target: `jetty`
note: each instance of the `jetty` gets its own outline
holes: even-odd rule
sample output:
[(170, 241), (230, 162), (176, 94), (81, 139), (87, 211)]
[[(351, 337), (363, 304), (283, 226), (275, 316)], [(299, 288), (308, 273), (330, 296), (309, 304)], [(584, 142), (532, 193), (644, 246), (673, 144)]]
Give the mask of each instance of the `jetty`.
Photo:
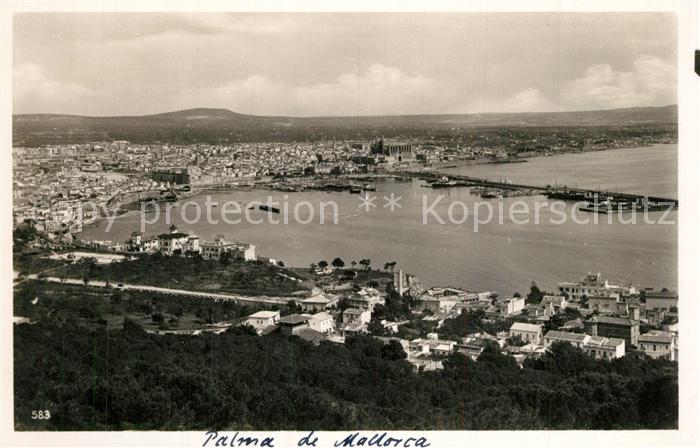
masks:
[(560, 187), (548, 185), (537, 185), (507, 182), (454, 174), (447, 175), (438, 173), (427, 177), (423, 172), (422, 178), (431, 184), (438, 183), (450, 183), (455, 186), (479, 187), (491, 189), (510, 190), (528, 190), (549, 196), (547, 198), (574, 201), (583, 201), (594, 202), (598, 204), (610, 204), (614, 205), (623, 204), (627, 206), (635, 205), (652, 209), (666, 209), (670, 207), (678, 210), (679, 202), (677, 198), (672, 198), (614, 191), (610, 191), (572, 187)]

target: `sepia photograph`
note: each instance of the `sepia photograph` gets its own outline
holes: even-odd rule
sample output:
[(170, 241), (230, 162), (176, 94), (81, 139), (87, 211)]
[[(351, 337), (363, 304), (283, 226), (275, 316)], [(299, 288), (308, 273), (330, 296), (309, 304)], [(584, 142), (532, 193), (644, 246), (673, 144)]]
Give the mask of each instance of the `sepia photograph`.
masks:
[(6, 210), (8, 290), (3, 384), (11, 380), (8, 426), (14, 433), (196, 431), (195, 446), (285, 446), (270, 434), (297, 431), (293, 446), (314, 446), (314, 431), (338, 434), (328, 446), (445, 446), (429, 438), (430, 431), (678, 430), (682, 411), (679, 366), (697, 364), (696, 341), (694, 292), (680, 282), (679, 217), (698, 202), (681, 191), (681, 152), (697, 151), (697, 140), (684, 144), (679, 132), (680, 79), (693, 71), (680, 67), (680, 15), (677, 10), (385, 11), (129, 10), (107, 5), (96, 9), (12, 10), (2, 36), (11, 38), (2, 76), (8, 79), (4, 177), (11, 186), (11, 209)]

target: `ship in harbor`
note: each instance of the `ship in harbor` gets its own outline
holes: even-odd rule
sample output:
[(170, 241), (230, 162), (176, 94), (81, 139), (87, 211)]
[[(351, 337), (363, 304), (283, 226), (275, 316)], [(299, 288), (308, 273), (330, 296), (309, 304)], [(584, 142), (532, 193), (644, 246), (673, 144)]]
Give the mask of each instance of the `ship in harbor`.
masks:
[(567, 188), (563, 187), (564, 188), (551, 190), (546, 193), (548, 199), (556, 199), (568, 201), (582, 201), (591, 199), (584, 192), (580, 191), (574, 191)]
[(468, 186), (468, 183), (464, 181), (460, 181), (450, 180), (448, 177), (444, 176), (436, 181), (430, 183), (430, 187), (435, 189), (439, 188), (443, 188), (462, 187)]
[(376, 187), (375, 186), (368, 183), (364, 184), (362, 189), (365, 191), (376, 191)]

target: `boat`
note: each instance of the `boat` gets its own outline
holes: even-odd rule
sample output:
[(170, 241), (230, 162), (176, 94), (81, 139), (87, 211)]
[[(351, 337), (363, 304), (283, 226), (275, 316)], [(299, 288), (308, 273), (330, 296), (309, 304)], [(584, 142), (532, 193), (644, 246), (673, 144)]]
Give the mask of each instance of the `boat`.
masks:
[(500, 194), (497, 192), (493, 190), (486, 190), (482, 192), (481, 192), (480, 196), (483, 198), (497, 198), (502, 197), (502, 194)]
[(444, 188), (459, 187), (463, 187), (468, 186), (468, 182), (458, 181), (452, 181), (444, 182), (441, 181), (433, 183), (430, 186), (433, 188)]
[(376, 191), (376, 187), (367, 183), (363, 185), (362, 189), (365, 191)]
[(362, 192), (362, 188), (358, 186), (350, 186), (349, 191), (350, 193), (355, 194), (359, 194)]
[(280, 213), (280, 212), (279, 208), (273, 207), (265, 204), (261, 204), (259, 207), (260, 210), (265, 211), (276, 213)]
[(571, 201), (581, 201), (589, 199), (586, 194), (582, 192), (573, 191), (566, 189), (561, 190), (554, 190), (547, 193), (547, 199), (557, 199)]

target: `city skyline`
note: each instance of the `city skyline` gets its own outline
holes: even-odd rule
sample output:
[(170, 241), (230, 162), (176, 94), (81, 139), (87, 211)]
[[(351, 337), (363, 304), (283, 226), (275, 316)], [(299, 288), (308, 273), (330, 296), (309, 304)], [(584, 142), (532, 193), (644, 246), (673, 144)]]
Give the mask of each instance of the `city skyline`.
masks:
[[(410, 14), (359, 13), (277, 14), (108, 14), (81, 13), (77, 14), (20, 14), (15, 17), (13, 113), (55, 113), (94, 116), (144, 115), (201, 107), (228, 109), (242, 114), (284, 116), (343, 116), (580, 111), (676, 104), (676, 22), (674, 14), (614, 13)], [(561, 65), (561, 52), (575, 45), (578, 57)], [(613, 38), (622, 33), (625, 39)]]

